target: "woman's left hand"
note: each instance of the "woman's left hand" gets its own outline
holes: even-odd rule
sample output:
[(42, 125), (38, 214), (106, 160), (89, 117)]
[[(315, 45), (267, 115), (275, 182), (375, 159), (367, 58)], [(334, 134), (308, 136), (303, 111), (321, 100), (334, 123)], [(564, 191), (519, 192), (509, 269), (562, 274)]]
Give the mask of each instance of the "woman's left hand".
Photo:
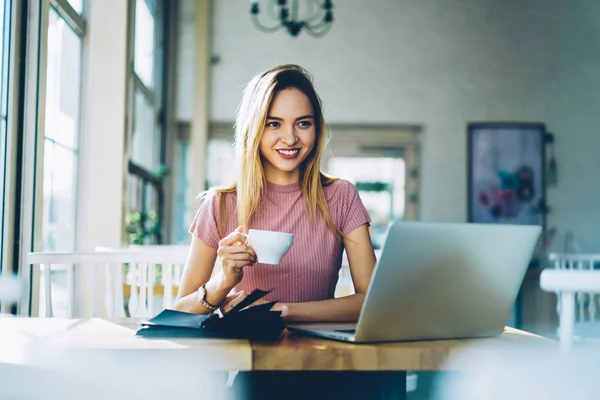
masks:
[(230, 295), (227, 296), (221, 305), (220, 309), (223, 314), (225, 314), (228, 312), (239, 303), (245, 299), (248, 295), (248, 293), (244, 291), (242, 291), (237, 293)]
[[(244, 291), (243, 291), (232, 295), (228, 296), (223, 303), (221, 307), (221, 311), (224, 315), (246, 298), (250, 294)], [(287, 313), (287, 305), (280, 303), (275, 303), (271, 309), (273, 311), (280, 311), (283, 318), (285, 318)], [(250, 307), (257, 306), (263, 304), (270, 303), (267, 301), (262, 299), (258, 299), (249, 306)]]

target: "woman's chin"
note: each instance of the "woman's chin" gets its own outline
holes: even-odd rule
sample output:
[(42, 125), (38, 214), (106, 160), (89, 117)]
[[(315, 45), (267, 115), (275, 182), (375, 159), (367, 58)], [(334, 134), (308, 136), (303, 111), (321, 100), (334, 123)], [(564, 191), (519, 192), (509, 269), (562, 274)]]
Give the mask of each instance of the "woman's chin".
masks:
[(284, 160), (279, 160), (274, 164), (275, 168), (283, 172), (293, 172), (299, 169), (302, 162), (300, 158), (296, 158), (298, 159)]
[(282, 166), (277, 166), (276, 168), (282, 173), (290, 174), (294, 173), (299, 170), (299, 166), (294, 167)]

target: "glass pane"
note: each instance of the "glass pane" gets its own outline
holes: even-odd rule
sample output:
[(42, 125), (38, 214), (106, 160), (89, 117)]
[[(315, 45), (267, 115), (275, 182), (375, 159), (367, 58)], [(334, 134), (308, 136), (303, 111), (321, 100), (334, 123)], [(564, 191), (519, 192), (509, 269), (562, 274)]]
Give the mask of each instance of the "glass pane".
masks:
[[(2, 217), (4, 214), (4, 192), (6, 187), (5, 182), (5, 165), (6, 161), (5, 157), (6, 147), (6, 121), (4, 118), (0, 118), (0, 183), (2, 190), (0, 190), (0, 221), (4, 220)], [(2, 259), (4, 248), (3, 235), (4, 229), (0, 229), (0, 259)], [(3, 267), (0, 263), (0, 273), (2, 273)]]
[(83, 0), (67, 0), (69, 3), (77, 13), (82, 14), (83, 10)]
[(144, 226), (145, 236), (145, 244), (157, 244), (160, 232), (160, 222), (158, 218), (158, 190), (152, 185), (148, 184), (145, 188), (145, 197), (146, 203), (144, 208), (145, 212), (145, 222)]
[(151, 105), (146, 99), (142, 92), (136, 90), (134, 97), (134, 112), (132, 140), (131, 149), (131, 160), (135, 163), (151, 171), (155, 172), (160, 163), (160, 152), (161, 140), (160, 133), (155, 124), (154, 110)]
[(175, 243), (189, 243), (189, 237), (188, 230), (191, 219), (188, 212), (189, 205), (188, 196), (188, 191), (190, 183), (190, 169), (188, 164), (189, 154), (189, 140), (178, 140), (177, 145), (175, 163), (176, 161), (174, 178), (175, 182), (175, 200), (174, 198), (175, 214), (172, 236)]
[(127, 186), (128, 200), (128, 211), (131, 212), (141, 209), (141, 206), (140, 202), (141, 196), (139, 193), (140, 189), (140, 185), (138, 183), (138, 179), (132, 175), (128, 175), (127, 182), (128, 188)]
[[(5, 38), (8, 42), (8, 28), (9, 24), (4, 22), (6, 2), (5, 0), (0, 0), (0, 79), (0, 166), (0, 187), (5, 189), (5, 166), (6, 138), (7, 132), (6, 128), (7, 98), (8, 86), (6, 81), (8, 65), (8, 50), (8, 46), (4, 44)], [(0, 222), (4, 213), (4, 191), (0, 189)], [(3, 247), (3, 229), (0, 229), (0, 259), (2, 259)], [(2, 273), (3, 266), (0, 264), (0, 273)]]
[(235, 151), (231, 140), (221, 139), (211, 139), (208, 141), (207, 156), (207, 187), (219, 186), (232, 183), (234, 178), (234, 165), (230, 161), (235, 159)]
[(8, 21), (10, 15), (3, 10), (11, 3), (7, 4), (6, 0), (0, 0), (0, 58), (1, 62), (0, 67), (0, 75), (1, 79), (0, 86), (0, 116), (5, 116), (7, 111), (6, 102), (6, 96), (8, 87), (6, 79), (7, 79), (8, 67), (8, 58), (9, 54), (8, 52), (9, 30), (10, 24), (6, 21), (3, 20), (6, 15)]
[(134, 68), (135, 72), (141, 80), (147, 87), (152, 88), (154, 84), (154, 79), (153, 75), (154, 69), (155, 27), (155, 3), (150, 0), (136, 0), (135, 29), (134, 58)]
[(328, 169), (332, 175), (346, 179), (356, 185), (360, 196), (371, 217), (372, 221), (370, 228), (373, 240), (373, 244), (376, 248), (380, 247), (390, 222), (403, 216), (405, 203), (405, 195), (404, 191), (405, 185), (405, 164), (403, 159), (399, 158), (373, 157), (333, 157), (329, 160)]
[[(44, 146), (44, 173), (43, 196), (42, 251), (75, 251), (76, 183), (76, 172), (77, 156), (73, 151), (46, 139)], [(52, 265), (51, 270), (53, 305), (55, 316), (60, 317), (67, 317), (69, 308), (68, 301), (67, 268), (71, 266), (63, 265)], [(40, 285), (39, 310), (40, 315), (44, 315), (45, 311), (44, 294), (44, 285)]]
[[(44, 169), (42, 221), (42, 251), (74, 251), (76, 243), (77, 176), (76, 171), (78, 158), (77, 151), (80, 127), (81, 78), (82, 40), (68, 26), (52, 7), (49, 13), (47, 66), (46, 73), (46, 103), (44, 127), (46, 139), (44, 143)], [(67, 316), (68, 308), (67, 277), (67, 265), (53, 265), (51, 275), (54, 312), (56, 316)], [(41, 316), (44, 311), (43, 285), (41, 285), (40, 308)]]
[(76, 175), (76, 168), (77, 155), (72, 151), (46, 138), (44, 150), (43, 213), (42, 233), (43, 237), (43, 251), (74, 251), (75, 245)]
[(134, 175), (128, 175), (128, 194), (129, 198), (128, 205), (128, 212), (126, 224), (127, 240), (129, 245), (154, 244), (159, 243), (159, 237), (162, 233), (160, 230), (160, 222), (158, 218), (159, 206), (159, 191), (155, 186), (148, 182), (144, 183), (144, 180)]
[(71, 148), (77, 148), (78, 143), (79, 121), (81, 94), (81, 73), (82, 41), (68, 26), (65, 22), (52, 8), (50, 12), (48, 32), (48, 49), (47, 66), (45, 132), (46, 137)]

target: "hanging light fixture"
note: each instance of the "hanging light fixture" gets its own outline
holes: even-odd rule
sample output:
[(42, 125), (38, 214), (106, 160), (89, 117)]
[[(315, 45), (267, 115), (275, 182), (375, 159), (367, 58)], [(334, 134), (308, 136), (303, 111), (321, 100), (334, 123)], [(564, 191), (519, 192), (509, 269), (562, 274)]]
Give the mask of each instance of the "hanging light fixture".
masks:
[(250, 11), (253, 24), (260, 30), (264, 32), (275, 32), (283, 28), (287, 29), (288, 33), (293, 37), (297, 37), (302, 30), (311, 36), (316, 37), (324, 36), (330, 29), (333, 21), (333, 4), (332, 0), (304, 0), (304, 5), (303, 10), (307, 16), (306, 19), (300, 20), (300, 0), (269, 0), (266, 9), (270, 17), (278, 22), (275, 26), (263, 25), (259, 20), (259, 15), (262, 11), (257, 0), (251, 0), (251, 4)]

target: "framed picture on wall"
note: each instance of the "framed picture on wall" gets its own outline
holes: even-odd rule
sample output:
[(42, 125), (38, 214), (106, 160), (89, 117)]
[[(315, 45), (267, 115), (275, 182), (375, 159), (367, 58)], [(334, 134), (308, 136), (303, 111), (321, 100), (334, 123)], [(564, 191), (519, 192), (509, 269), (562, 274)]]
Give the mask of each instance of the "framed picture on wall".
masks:
[(497, 223), (527, 225), (540, 225), (545, 228), (546, 202), (545, 173), (545, 144), (546, 132), (545, 125), (541, 123), (469, 123), (467, 127), (468, 143), (468, 221), (478, 223)]

